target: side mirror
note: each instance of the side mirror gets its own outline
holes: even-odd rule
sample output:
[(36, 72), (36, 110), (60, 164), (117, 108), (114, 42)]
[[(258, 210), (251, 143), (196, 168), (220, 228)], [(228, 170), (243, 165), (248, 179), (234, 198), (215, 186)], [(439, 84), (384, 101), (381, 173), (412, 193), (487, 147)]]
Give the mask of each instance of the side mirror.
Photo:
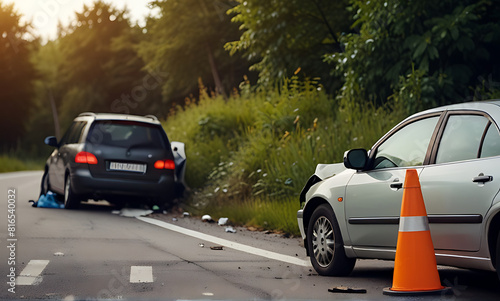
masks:
[(366, 165), (368, 161), (368, 154), (367, 150), (363, 149), (354, 149), (346, 152), (345, 151), (344, 158), (344, 165), (345, 167), (350, 169), (361, 170), (365, 169)]
[(44, 143), (48, 145), (53, 147), (57, 147), (59, 146), (57, 140), (58, 139), (54, 136), (50, 136), (45, 138)]

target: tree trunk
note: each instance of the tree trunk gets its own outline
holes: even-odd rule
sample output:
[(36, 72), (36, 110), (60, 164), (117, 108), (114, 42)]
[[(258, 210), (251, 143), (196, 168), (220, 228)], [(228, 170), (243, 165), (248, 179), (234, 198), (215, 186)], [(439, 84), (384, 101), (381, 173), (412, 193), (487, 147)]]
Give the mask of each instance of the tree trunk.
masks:
[(209, 62), (215, 85), (216, 87), (216, 92), (219, 94), (223, 95), (224, 98), (227, 99), (227, 95), (223, 87), (215, 61), (213, 53), (210, 46), (208, 42), (207, 41), (206, 46), (208, 57)]
[(62, 138), (60, 132), (60, 127), (58, 115), (57, 110), (55, 103), (55, 102), (52, 91), (49, 87), (48, 91), (49, 95), (49, 99), (51, 106), (52, 113), (53, 117), (55, 130), (55, 134), (58, 140), (59, 140)]

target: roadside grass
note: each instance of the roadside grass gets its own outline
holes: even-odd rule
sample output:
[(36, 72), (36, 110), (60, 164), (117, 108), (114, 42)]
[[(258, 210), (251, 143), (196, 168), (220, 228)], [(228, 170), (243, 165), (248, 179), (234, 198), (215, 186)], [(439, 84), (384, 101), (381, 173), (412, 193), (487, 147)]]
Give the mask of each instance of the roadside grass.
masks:
[(43, 170), (44, 162), (43, 160), (29, 159), (28, 160), (19, 158), (8, 154), (2, 154), (0, 157), (0, 173), (20, 171), (29, 170)]
[(186, 180), (192, 191), (186, 205), (193, 214), (209, 214), (215, 217), (227, 217), (236, 224), (277, 231), (298, 235), (296, 212), (300, 206), (298, 196), (307, 179), (313, 174), (317, 164), (342, 162), (344, 152), (349, 149), (362, 147), (368, 149), (388, 130), (408, 115), (403, 103), (394, 101), (382, 107), (376, 107), (368, 103), (362, 106), (347, 103), (341, 98), (333, 98), (325, 93), (322, 88), (313, 81), (300, 81), (293, 77), (271, 90), (253, 89), (247, 82), (242, 85), (239, 93), (234, 93), (227, 101), (220, 96), (208, 95), (203, 89), (199, 100), (190, 99), (184, 107), (179, 107), (163, 124), (171, 141), (180, 141), (186, 144), (187, 161)]
[(193, 204), (189, 205), (185, 208), (196, 215), (210, 214), (213, 219), (217, 220), (222, 217), (228, 217), (231, 224), (241, 226), (252, 227), (259, 230), (271, 230), (280, 233), (286, 233), (295, 236), (299, 236), (300, 234), (296, 218), (297, 212), (300, 206), (298, 200), (294, 198), (290, 198), (278, 200), (268, 200), (256, 197), (245, 200), (238, 200), (234, 199), (228, 200), (221, 199), (221, 202), (209, 202), (200, 207), (200, 204), (193, 206)]

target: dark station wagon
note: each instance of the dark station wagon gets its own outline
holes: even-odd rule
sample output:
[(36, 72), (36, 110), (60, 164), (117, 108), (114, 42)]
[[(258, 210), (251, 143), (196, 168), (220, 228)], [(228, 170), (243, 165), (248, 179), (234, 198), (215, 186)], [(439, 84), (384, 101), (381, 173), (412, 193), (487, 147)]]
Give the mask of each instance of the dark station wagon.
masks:
[(132, 115), (81, 113), (73, 122), (60, 141), (53, 137), (46, 137), (45, 143), (56, 148), (46, 162), (45, 171), (42, 179), (41, 194), (46, 194), (49, 190), (61, 196), (64, 200), (65, 208), (71, 209), (79, 207), (80, 202), (88, 199), (103, 200), (118, 204), (130, 201), (137, 201), (151, 206), (155, 205), (164, 206), (169, 204), (174, 198), (176, 191), (176, 181), (174, 152), (165, 132), (157, 118), (151, 115), (141, 117)]

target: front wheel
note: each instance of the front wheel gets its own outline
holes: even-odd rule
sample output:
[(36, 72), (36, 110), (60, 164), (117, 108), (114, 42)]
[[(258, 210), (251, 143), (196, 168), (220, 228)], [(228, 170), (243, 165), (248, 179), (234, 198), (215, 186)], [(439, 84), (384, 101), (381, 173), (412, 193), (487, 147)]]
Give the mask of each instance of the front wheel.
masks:
[(499, 280), (500, 280), (500, 231), (499, 231), (497, 240), (496, 251), (496, 269)]
[(316, 208), (313, 213), (309, 222), (307, 233), (307, 243), (311, 262), (314, 268), (320, 275), (327, 276), (345, 276), (351, 273), (355, 265), (356, 259), (348, 258), (345, 253), (343, 240), (340, 233), (338, 223), (332, 210), (325, 203)]
[(69, 175), (69, 173), (66, 177), (65, 181), (64, 200), (65, 209), (77, 209), (79, 206), (81, 201), (79, 197), (73, 191), (71, 187), (71, 179)]

